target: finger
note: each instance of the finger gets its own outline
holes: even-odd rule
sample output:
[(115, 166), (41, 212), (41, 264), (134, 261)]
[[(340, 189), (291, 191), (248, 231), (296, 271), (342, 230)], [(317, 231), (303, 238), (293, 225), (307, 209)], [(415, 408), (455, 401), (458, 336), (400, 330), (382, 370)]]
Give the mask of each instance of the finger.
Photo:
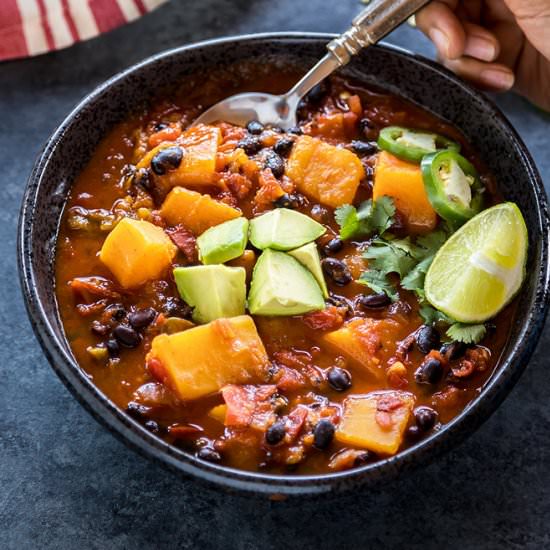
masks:
[(452, 10), (456, 7), (457, 1), (450, 0), (445, 2), (438, 0), (429, 4), (416, 14), (416, 24), (419, 29), (430, 38), (436, 47), (440, 56), (449, 59), (456, 59), (462, 56), (464, 52), (466, 38), (463, 26), (458, 18)]
[(463, 25), (466, 34), (464, 51), (463, 55), (475, 58), (482, 61), (491, 62), (498, 58), (500, 51), (500, 45), (498, 40), (495, 35), (486, 29), (478, 25), (464, 21)]
[(510, 68), (504, 65), (497, 63), (488, 63), (469, 57), (463, 57), (456, 60), (443, 60), (443, 64), (458, 75), (473, 82), (482, 88), (494, 91), (506, 91), (512, 88), (514, 84), (515, 78), (514, 74)]

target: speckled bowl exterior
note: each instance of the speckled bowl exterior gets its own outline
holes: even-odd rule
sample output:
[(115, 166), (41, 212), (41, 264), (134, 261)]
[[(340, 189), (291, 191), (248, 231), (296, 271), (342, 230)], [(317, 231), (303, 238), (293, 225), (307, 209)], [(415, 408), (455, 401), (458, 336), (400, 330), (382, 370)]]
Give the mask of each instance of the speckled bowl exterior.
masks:
[(76, 177), (89, 160), (99, 141), (113, 125), (164, 87), (195, 73), (247, 59), (283, 66), (290, 64), (306, 70), (323, 54), (330, 35), (285, 33), (247, 36), (209, 41), (172, 50), (148, 59), (115, 76), (92, 92), (71, 112), (47, 143), (29, 179), (20, 214), (18, 251), (20, 278), (29, 315), (36, 334), (54, 370), (75, 396), (93, 416), (131, 447), (180, 474), (197, 478), (228, 490), (263, 495), (323, 495), (354, 490), (392, 478), (429, 461), (460, 442), (486, 420), (512, 388), (525, 368), (541, 333), (548, 305), (548, 239), (549, 221), (546, 196), (539, 174), (523, 142), (499, 110), (484, 96), (438, 65), (426, 59), (390, 46), (370, 47), (341, 72), (362, 82), (380, 87), (405, 97), (450, 122), (461, 130), (497, 178), (500, 190), (506, 199), (517, 202), (525, 216), (529, 232), (529, 251), (526, 281), (518, 298), (518, 306), (511, 335), (501, 357), (500, 365), (478, 396), (461, 414), (441, 430), (396, 456), (349, 471), (319, 476), (279, 476), (241, 471), (205, 462), (169, 445), (146, 430), (98, 390), (75, 361), (65, 337), (56, 302), (54, 272), (55, 250), (59, 222), (68, 193)]

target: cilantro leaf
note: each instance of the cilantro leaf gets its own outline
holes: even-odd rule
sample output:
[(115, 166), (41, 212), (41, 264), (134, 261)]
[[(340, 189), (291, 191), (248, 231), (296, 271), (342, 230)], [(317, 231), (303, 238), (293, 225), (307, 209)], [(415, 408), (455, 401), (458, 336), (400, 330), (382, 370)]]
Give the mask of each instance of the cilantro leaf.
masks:
[(387, 196), (382, 196), (374, 202), (371, 215), (371, 222), (377, 233), (381, 235), (388, 229), (389, 229), (393, 222), (396, 209), (392, 199)]
[(346, 204), (336, 209), (335, 214), (335, 219), (340, 227), (340, 239), (347, 239), (353, 236), (358, 231), (359, 221), (356, 208), (350, 204)]
[(442, 312), (434, 308), (430, 305), (426, 303), (420, 306), (419, 314), (427, 325), (432, 325), (438, 323), (445, 323), (449, 324), (454, 323), (454, 320), (449, 317)]
[(378, 270), (386, 274), (394, 272), (403, 277), (413, 268), (416, 262), (396, 241), (387, 241), (379, 238), (373, 240), (366, 251), (363, 253), (363, 257), (369, 261), (369, 268)]
[(401, 279), (401, 286), (405, 289), (413, 291), (417, 293), (417, 295), (424, 294), (423, 287), (424, 289), (424, 282), (427, 271), (433, 260), (434, 255), (430, 255), (422, 260), (408, 272), (406, 276)]
[(340, 227), (340, 238), (347, 239), (354, 237), (366, 237), (375, 233), (382, 234), (392, 225), (395, 212), (395, 208), (393, 201), (390, 197), (382, 197), (374, 202), (370, 199), (362, 203), (357, 209), (353, 206), (348, 204), (342, 206), (336, 209), (335, 214), (335, 219)]
[(454, 341), (462, 342), (468, 344), (477, 344), (486, 335), (486, 328), (484, 324), (478, 324), (470, 325), (457, 322), (451, 325), (446, 331), (446, 335)]
[(369, 269), (362, 273), (357, 282), (366, 286), (367, 286), (377, 294), (384, 293), (393, 301), (396, 301), (399, 297), (398, 293), (393, 283), (388, 278), (386, 274), (376, 269)]

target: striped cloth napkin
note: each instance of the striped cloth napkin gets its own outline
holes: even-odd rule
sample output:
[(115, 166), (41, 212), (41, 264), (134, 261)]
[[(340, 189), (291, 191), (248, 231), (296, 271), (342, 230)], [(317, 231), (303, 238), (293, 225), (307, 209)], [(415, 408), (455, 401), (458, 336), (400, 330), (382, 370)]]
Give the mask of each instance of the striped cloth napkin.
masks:
[(36, 55), (50, 51), (67, 47), (78, 41), (85, 40), (129, 22), (154, 9), (167, 0), (0, 0), (0, 61)]

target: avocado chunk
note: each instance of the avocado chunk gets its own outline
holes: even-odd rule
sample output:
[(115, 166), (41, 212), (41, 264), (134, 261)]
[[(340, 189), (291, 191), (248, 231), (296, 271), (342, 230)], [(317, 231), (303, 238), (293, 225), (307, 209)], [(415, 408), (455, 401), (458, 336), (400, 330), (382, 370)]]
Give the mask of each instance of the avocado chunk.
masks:
[(249, 235), (250, 240), (255, 247), (262, 250), (269, 248), (286, 251), (299, 247), (307, 243), (314, 241), (326, 231), (325, 227), (307, 216), (296, 211), (284, 208), (277, 208), (251, 220)]
[(217, 225), (208, 229), (197, 238), (197, 245), (199, 252), (199, 257), (203, 264), (220, 264), (233, 259), (242, 255), (246, 246), (248, 231), (248, 221), (245, 217), (240, 217)]
[(325, 305), (321, 288), (311, 273), (293, 257), (286, 253), (267, 249), (262, 253), (255, 266), (248, 298), (248, 305), (250, 313), (258, 315), (275, 316), (291, 316), (324, 309)]
[(219, 318), (228, 318), (245, 314), (246, 286), (245, 282), (246, 276), (245, 268), (239, 267), (229, 267), (222, 265), (179, 267), (174, 269), (174, 276), (178, 291), (182, 298), (188, 304), (193, 307), (193, 320), (198, 323), (207, 323)]
[(322, 291), (324, 298), (328, 298), (329, 295), (327, 286), (324, 277), (321, 265), (320, 257), (316, 243), (312, 242), (290, 251), (287, 253), (296, 259), (305, 267), (309, 270), (316, 280)]

